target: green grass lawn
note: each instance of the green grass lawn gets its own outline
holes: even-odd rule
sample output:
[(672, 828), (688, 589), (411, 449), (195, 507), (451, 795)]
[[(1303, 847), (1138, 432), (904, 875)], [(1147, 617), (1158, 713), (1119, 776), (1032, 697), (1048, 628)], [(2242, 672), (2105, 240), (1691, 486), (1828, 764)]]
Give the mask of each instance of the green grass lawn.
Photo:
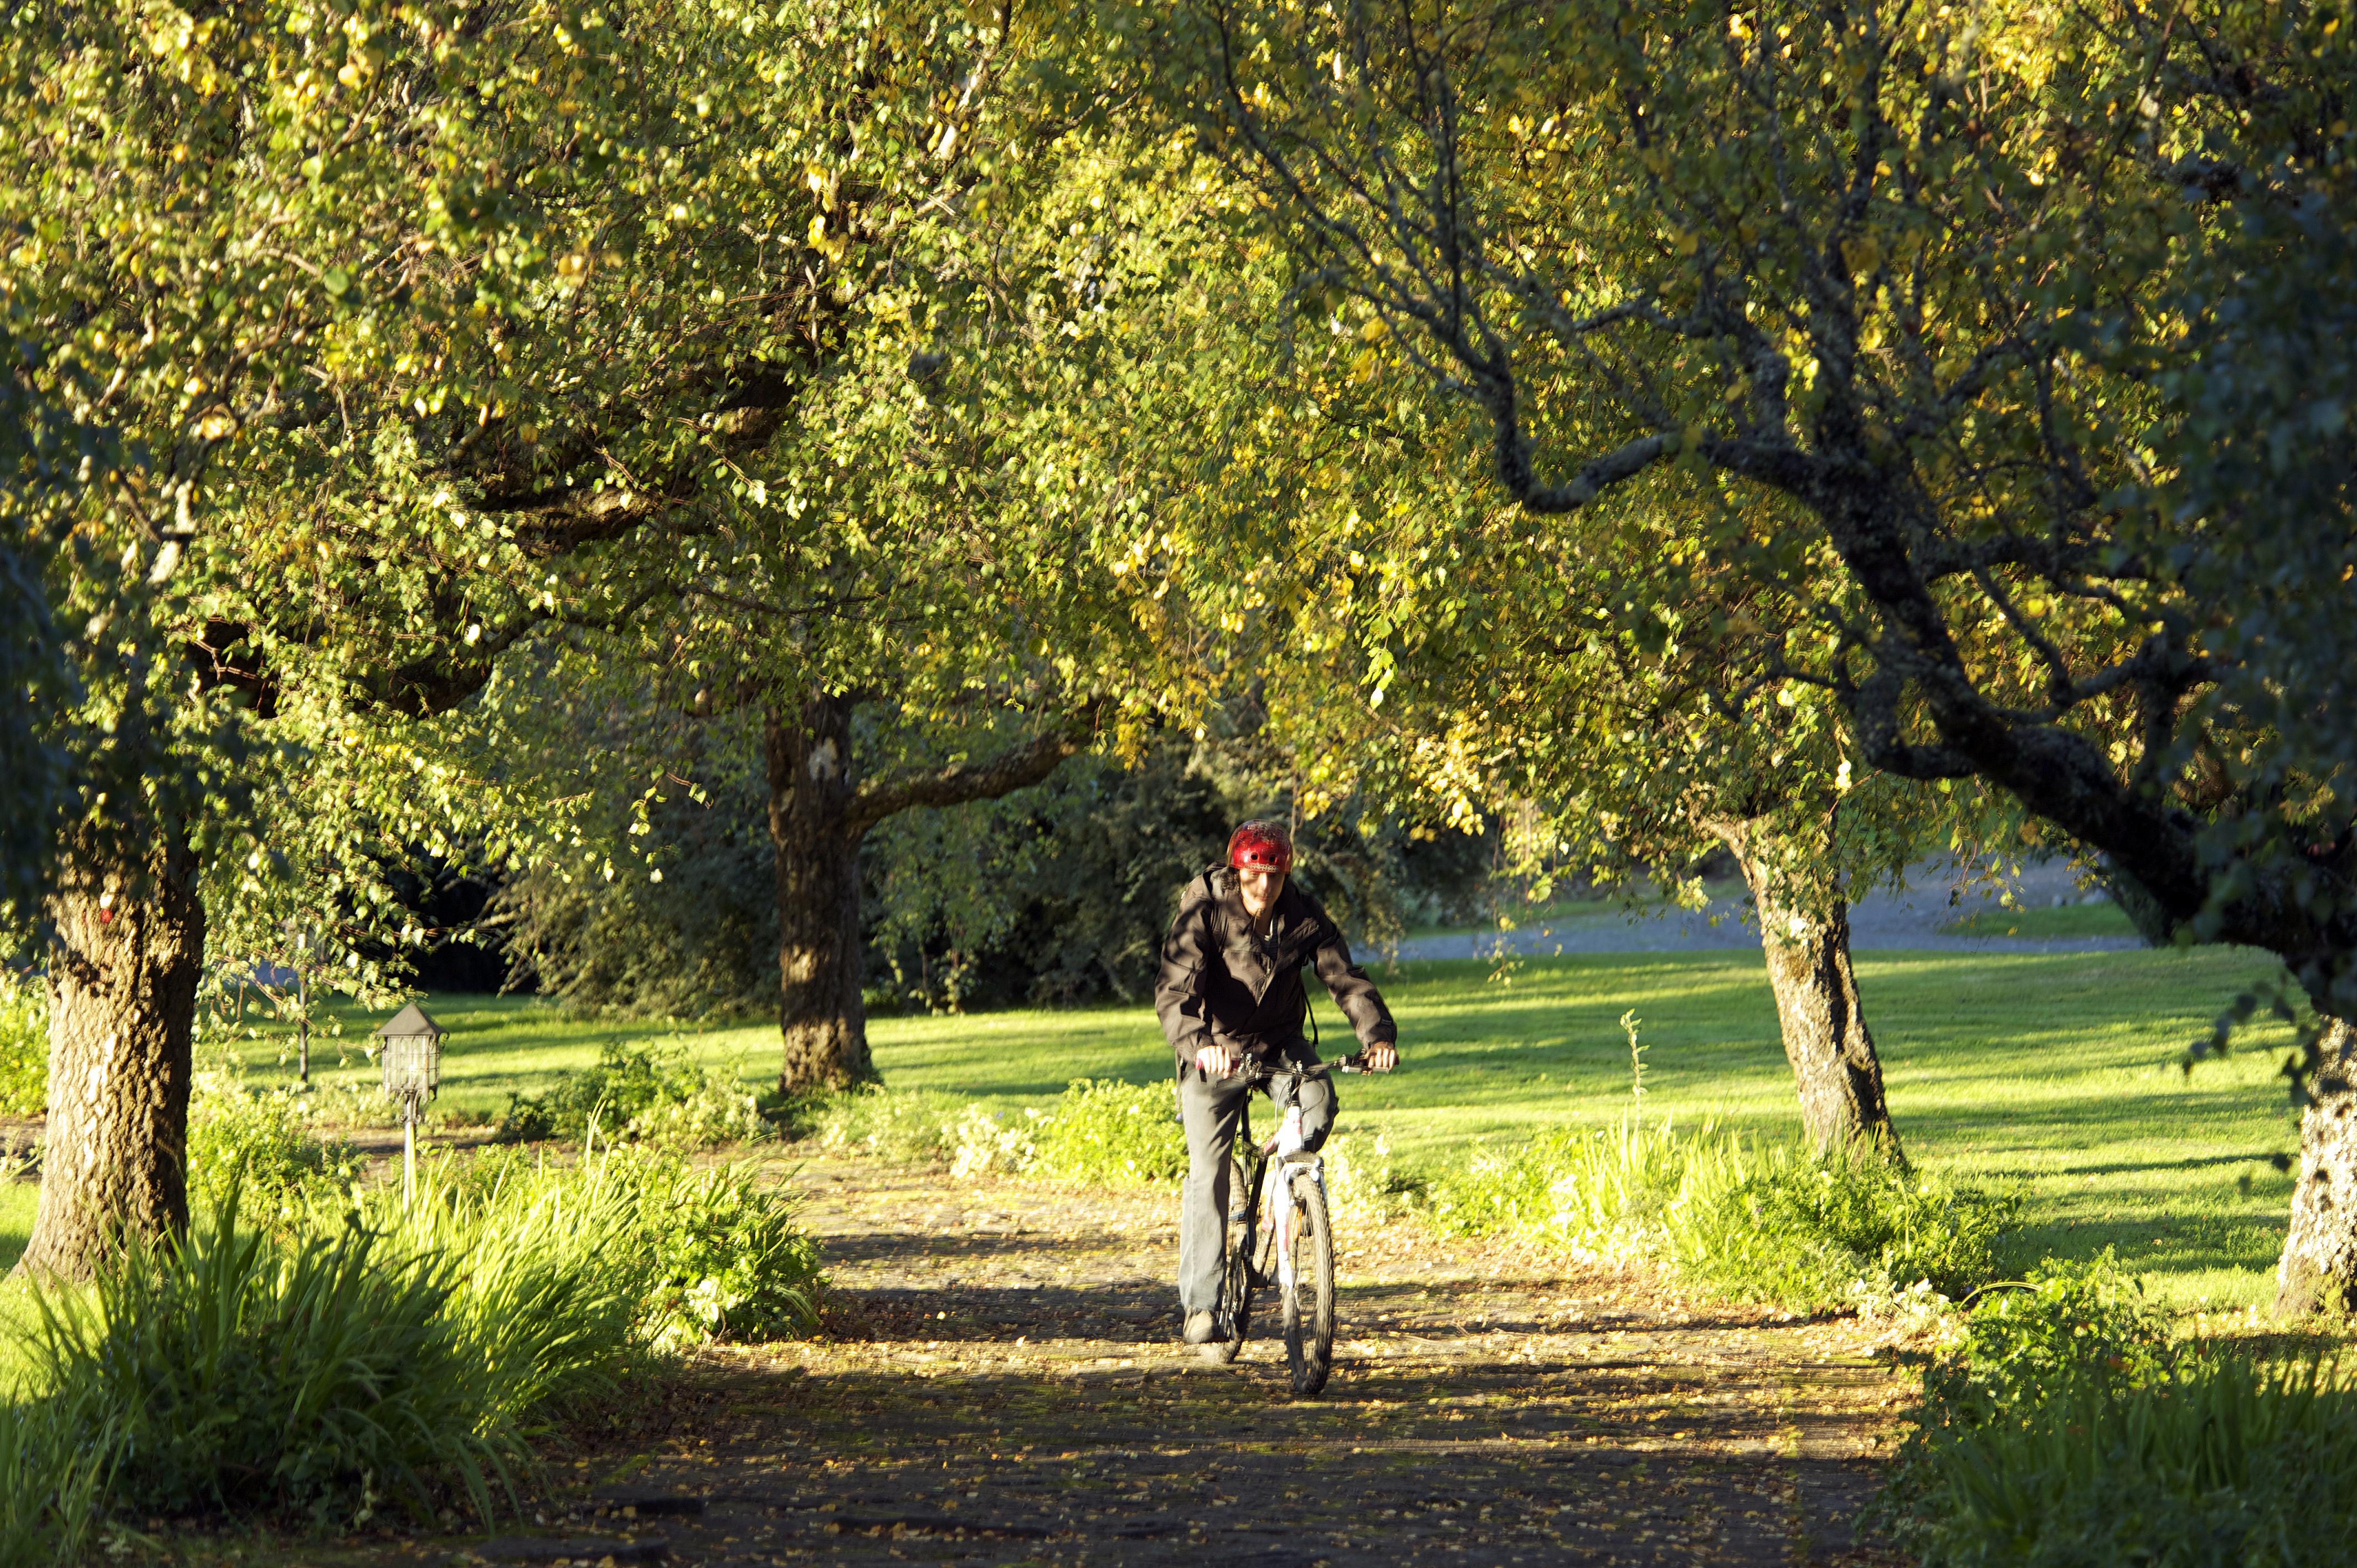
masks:
[(0, 1274), (12, 1269), (24, 1251), (33, 1223), (38, 1204), (38, 1187), (33, 1184), (10, 1182), (0, 1186)]
[[(1513, 895), (1501, 899), (1496, 912), (1519, 931), (1547, 929), (1564, 931), (1607, 929), (1661, 913), (1665, 907), (1651, 885), (1640, 884), (1624, 890), (1590, 888), (1559, 896), (1543, 903), (1527, 902)], [(1448, 935), (1490, 935), (1499, 929), (1495, 920), (1486, 916), (1471, 924), (1424, 924), (1410, 928), (1405, 934), (1407, 939)], [(1712, 902), (1720, 903), (1745, 896), (1749, 888), (1739, 876), (1707, 880), (1704, 890)]]
[(2133, 937), (2138, 934), (2126, 915), (2115, 903), (2106, 902), (2040, 908), (1984, 909), (1939, 928), (1947, 934), (1986, 937), (2015, 937), (2031, 939), (2070, 939), (2086, 937)]
[[(1884, 1058), (1892, 1111), (1911, 1157), (1933, 1171), (2023, 1184), (2037, 1247), (2076, 1258), (2111, 1246), (2169, 1302), (2239, 1305), (2266, 1299), (2291, 1182), (2267, 1161), (2296, 1144), (2276, 1069), (2286, 1030), (2253, 1028), (2236, 1057), (2182, 1074), (2176, 1061), (2234, 992), (2274, 962), (2248, 950), (2135, 950), (2089, 955), (1874, 954), (1857, 959), (1867, 1009)], [(1629, 1054), (1617, 1017), (1635, 1009), (1647, 1048), (1645, 1112), (1780, 1138), (1797, 1136), (1797, 1115), (1759, 954), (1729, 952), (1530, 958), (1501, 985), (1477, 961), (1405, 963), (1380, 975), (1401, 1022), (1406, 1067), (1392, 1079), (1345, 1080), (1343, 1128), (1386, 1133), (1402, 1163), (1428, 1165), (1460, 1158), (1478, 1140), (1510, 1140), (1563, 1122), (1606, 1124), (1631, 1109)], [(1077, 1076), (1152, 1081), (1168, 1076), (1168, 1058), (1150, 1008), (1138, 1005), (871, 1021), (875, 1055), (889, 1083), (1014, 1106), (1045, 1103)], [(573, 1021), (533, 999), (447, 996), (425, 1004), (447, 1029), (442, 1106), (486, 1117), (564, 1069), (587, 1064), (602, 1042), (666, 1037), (661, 1026)], [(757, 1022), (680, 1034), (696, 1058), (763, 1086), (774, 1070), (774, 1026)], [(344, 1040), (317, 1043), (315, 1078), (365, 1090), (375, 1079), (356, 1045), (376, 1018), (350, 1015)], [(258, 1040), (211, 1040), (199, 1048), (208, 1060), (236, 1051), (252, 1082), (292, 1081), (272, 1033)], [(0, 1193), (0, 1256), (21, 1247), (33, 1189)], [(1341, 1026), (1329, 1003), (1319, 1003), (1330, 1055)]]

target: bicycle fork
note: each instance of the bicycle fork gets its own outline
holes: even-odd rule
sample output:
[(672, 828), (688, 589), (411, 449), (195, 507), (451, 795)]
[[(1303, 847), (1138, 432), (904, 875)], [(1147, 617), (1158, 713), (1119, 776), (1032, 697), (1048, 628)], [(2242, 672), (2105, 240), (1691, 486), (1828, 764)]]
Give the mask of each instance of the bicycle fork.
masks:
[(1304, 1167), (1322, 1189), (1322, 1162), (1316, 1155), (1304, 1155), (1303, 1111), (1297, 1104), (1288, 1107), (1278, 1131), (1267, 1148), (1265, 1209), (1275, 1242), (1278, 1288), (1289, 1298), (1296, 1288), (1295, 1234), (1289, 1183), (1294, 1170)]

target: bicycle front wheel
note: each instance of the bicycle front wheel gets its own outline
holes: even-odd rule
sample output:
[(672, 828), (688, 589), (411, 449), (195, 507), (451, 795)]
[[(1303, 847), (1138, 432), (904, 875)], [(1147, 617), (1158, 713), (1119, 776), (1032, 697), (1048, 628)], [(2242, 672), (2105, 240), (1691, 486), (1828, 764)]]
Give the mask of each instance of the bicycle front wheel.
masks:
[[(1231, 1158), (1231, 1209), (1242, 1211), (1241, 1219), (1232, 1211), (1226, 1222), (1221, 1299), (1217, 1314), (1221, 1336), (1201, 1348), (1205, 1359), (1222, 1363), (1234, 1361), (1247, 1336), (1254, 1283), (1250, 1255), (1253, 1230), (1250, 1171), (1244, 1162)], [(1240, 1204), (1235, 1195), (1246, 1195)]]
[(1292, 1282), (1278, 1281), (1283, 1300), (1284, 1327), (1294, 1393), (1306, 1398), (1321, 1391), (1331, 1370), (1335, 1316), (1334, 1255), (1326, 1197), (1322, 1186), (1309, 1168), (1297, 1166), (1289, 1177), (1285, 1212), (1276, 1222), (1291, 1227)]

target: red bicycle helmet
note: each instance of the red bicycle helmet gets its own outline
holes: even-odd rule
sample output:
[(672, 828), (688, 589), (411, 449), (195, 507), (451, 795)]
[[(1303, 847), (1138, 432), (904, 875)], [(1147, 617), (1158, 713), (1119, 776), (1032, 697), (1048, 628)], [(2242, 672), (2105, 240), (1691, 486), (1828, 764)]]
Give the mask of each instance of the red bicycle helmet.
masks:
[(1230, 867), (1287, 874), (1293, 865), (1293, 849), (1287, 829), (1281, 823), (1265, 820), (1253, 820), (1241, 824), (1230, 837), (1226, 861)]

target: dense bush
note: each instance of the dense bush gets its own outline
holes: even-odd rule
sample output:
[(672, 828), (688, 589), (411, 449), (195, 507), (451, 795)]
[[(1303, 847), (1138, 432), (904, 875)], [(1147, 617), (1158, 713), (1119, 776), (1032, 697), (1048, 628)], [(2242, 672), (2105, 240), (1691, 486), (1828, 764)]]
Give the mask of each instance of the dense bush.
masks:
[(134, 1248), (99, 1276), (92, 1293), (40, 1292), (39, 1326), (29, 1338), (36, 1380), (56, 1408), (84, 1412), (80, 1445), (110, 1450), (109, 1505), (126, 1513), (178, 1515), (233, 1509), (307, 1514), (321, 1523), (364, 1520), (381, 1493), (430, 1515), (441, 1487), (454, 1482), (483, 1514), (521, 1446), (512, 1422), (485, 1395), (465, 1338), (444, 1310), (456, 1287), (455, 1259), (399, 1251), (360, 1225), (284, 1242), (241, 1222), (236, 1187), (178, 1244)]
[(41, 1114), (46, 1108), (48, 1055), (48, 1006), (46, 984), (39, 981), (0, 969), (0, 1114), (30, 1116)]
[(716, 1073), (689, 1060), (683, 1045), (610, 1042), (602, 1047), (595, 1067), (559, 1074), (550, 1087), (534, 1096), (513, 1095), (499, 1124), (501, 1136), (512, 1140), (587, 1138), (593, 1124), (603, 1136), (640, 1141), (673, 1149), (705, 1148), (726, 1143), (759, 1141), (773, 1132), (759, 1112), (756, 1097), (742, 1088), (733, 1073)]
[(1785, 1147), (1759, 1145), (1705, 1127), (1691, 1134), (1631, 1116), (1610, 1130), (1564, 1130), (1506, 1151), (1485, 1151), (1431, 1182), (1430, 1212), (1437, 1222), (1461, 1234), (1519, 1233), (1598, 1262), (1654, 1262), (1717, 1294), (1798, 1309), (1818, 1309), (1881, 1296), (1920, 1284), (1953, 1298), (1999, 1276), (2018, 1222), (2018, 1199), (1906, 1172), (1868, 1155), (1816, 1159)]
[(782, 1337), (814, 1323), (820, 1283), (814, 1251), (793, 1225), (791, 1199), (741, 1168), (694, 1170), (675, 1155), (629, 1146), (564, 1164), (508, 1150), (425, 1163), (413, 1201), (386, 1187), (313, 1198), (269, 1230), (242, 1222), (236, 1181), (178, 1243), (128, 1251), (88, 1293), (36, 1291), (36, 1318), (20, 1348), (30, 1371), (0, 1446), (0, 1477), (38, 1489), (12, 1492), (0, 1517), (0, 1563), (59, 1561), (93, 1516), (257, 1510), (339, 1527), (362, 1522), (385, 1503), (425, 1516), (456, 1504), (486, 1518), (501, 1503), (533, 1426), (606, 1395), (650, 1353), (710, 1337)]
[(242, 1205), (249, 1217), (264, 1216), (283, 1222), (322, 1199), (332, 1199), (360, 1177), (363, 1164), (358, 1153), (340, 1141), (320, 1139), (313, 1132), (312, 1104), (305, 1095), (288, 1089), (249, 1090), (227, 1074), (202, 1070), (194, 1076), (188, 1112), (188, 1182), (191, 1199), (200, 1208), (220, 1206), (233, 1186), (242, 1184)]
[(2346, 1563), (2357, 1520), (2357, 1390), (2334, 1364), (2311, 1356), (2271, 1362), (2236, 1346), (2171, 1347), (2159, 1319), (2106, 1262), (2046, 1271), (2025, 1292), (1996, 1294), (1976, 1306), (1959, 1338), (1927, 1368), (1923, 1408), (1879, 1509), (1886, 1526), (1930, 1568), (2061, 1568), (2131, 1563), (2159, 1568), (2318, 1568)]
[(815, 1247), (794, 1222), (791, 1202), (776, 1187), (760, 1185), (755, 1171), (740, 1166), (674, 1171), (668, 1182), (649, 1182), (645, 1198), (651, 1277), (640, 1321), (641, 1331), (658, 1348), (709, 1339), (759, 1341), (798, 1337), (815, 1326), (820, 1271)]
[(1188, 1169), (1188, 1153), (1170, 1083), (1166, 1080), (1140, 1086), (1114, 1080), (1080, 1079), (1071, 1084), (1051, 1112), (1041, 1119), (1033, 1135), (1036, 1150), (1032, 1169), (1043, 1176), (1075, 1183), (1109, 1186), (1178, 1184)]

